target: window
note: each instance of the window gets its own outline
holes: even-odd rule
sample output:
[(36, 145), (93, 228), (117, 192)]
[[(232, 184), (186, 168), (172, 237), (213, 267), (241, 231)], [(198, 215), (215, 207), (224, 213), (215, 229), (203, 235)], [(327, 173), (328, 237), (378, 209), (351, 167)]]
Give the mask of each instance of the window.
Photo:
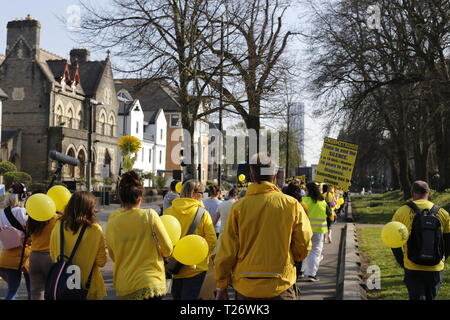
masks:
[(162, 151), (160, 151), (159, 154), (159, 163), (162, 164)]
[(149, 162), (152, 163), (152, 149), (149, 149)]
[(136, 122), (136, 134), (139, 134), (139, 122)]
[(175, 115), (171, 115), (171, 127), (179, 127), (181, 126), (180, 119), (180, 115), (178, 114), (173, 114)]
[(163, 131), (164, 133), (163, 129), (161, 129), (160, 134), (160, 140), (163, 140)]

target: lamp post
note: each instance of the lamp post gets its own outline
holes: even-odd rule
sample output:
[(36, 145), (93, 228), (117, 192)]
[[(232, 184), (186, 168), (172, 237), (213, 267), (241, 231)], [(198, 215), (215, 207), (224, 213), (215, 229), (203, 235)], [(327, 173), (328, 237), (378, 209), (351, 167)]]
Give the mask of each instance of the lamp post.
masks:
[(89, 99), (87, 100), (88, 108), (88, 151), (87, 172), (87, 179), (86, 183), (87, 191), (90, 192), (92, 191), (91, 185), (92, 177), (92, 143), (93, 125), (93, 121), (95, 118), (93, 114), (94, 110), (93, 106), (104, 105), (104, 103), (103, 102), (99, 102), (93, 99)]

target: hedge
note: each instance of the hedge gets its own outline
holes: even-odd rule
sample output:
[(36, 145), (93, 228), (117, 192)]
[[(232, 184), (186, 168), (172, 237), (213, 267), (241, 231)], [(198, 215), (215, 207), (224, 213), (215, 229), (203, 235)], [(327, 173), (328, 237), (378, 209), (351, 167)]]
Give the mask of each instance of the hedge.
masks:
[(27, 173), (23, 172), (9, 172), (4, 175), (4, 180), (6, 188), (7, 189), (9, 189), (12, 185), (18, 183), (22, 183), (26, 185), (24, 186), (28, 186), (30, 185), (32, 181), (32, 177)]
[(2, 161), (4, 162), (0, 162), (0, 175), (3, 175), (9, 172), (17, 172), (17, 170), (16, 166), (12, 163), (8, 161)]

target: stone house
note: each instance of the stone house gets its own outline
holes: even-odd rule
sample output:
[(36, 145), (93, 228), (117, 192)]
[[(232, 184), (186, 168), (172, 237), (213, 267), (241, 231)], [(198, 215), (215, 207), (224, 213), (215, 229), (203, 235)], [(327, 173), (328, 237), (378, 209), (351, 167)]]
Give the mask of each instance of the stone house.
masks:
[(11, 160), (11, 156), (20, 169), (31, 174), (35, 182), (47, 180), (57, 164), (48, 158), (49, 151), (54, 150), (79, 159), (81, 164), (78, 168), (64, 166), (63, 179), (67, 181), (81, 180), (86, 177), (88, 153), (88, 135), (89, 103), (92, 99), (102, 102), (102, 105), (93, 106), (93, 154), (92, 177), (101, 180), (101, 169), (104, 164), (110, 165), (111, 177), (118, 174), (118, 162), (116, 157), (117, 139), (117, 121), (119, 104), (117, 100), (109, 55), (102, 61), (91, 61), (89, 51), (85, 49), (74, 49), (70, 51), (70, 61), (40, 48), (40, 22), (28, 16), (25, 20), (10, 21), (7, 25), (7, 43), (5, 55), (0, 61), (0, 86), (10, 98), (3, 105), (3, 121), (2, 132), (7, 134), (8, 140), (2, 138), (2, 144), (10, 145), (11, 152), (7, 160)]

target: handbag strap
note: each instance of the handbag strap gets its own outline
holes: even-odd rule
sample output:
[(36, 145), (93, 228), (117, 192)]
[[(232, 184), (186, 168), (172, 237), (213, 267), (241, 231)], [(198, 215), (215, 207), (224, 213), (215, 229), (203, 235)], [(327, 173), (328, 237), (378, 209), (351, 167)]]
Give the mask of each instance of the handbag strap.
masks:
[(196, 229), (203, 217), (206, 211), (204, 207), (199, 206), (194, 219), (186, 235), (190, 235), (194, 233)]
[(11, 225), (11, 226), (24, 233), (23, 245), (22, 246), (21, 255), (18, 268), (19, 269), (16, 270), (21, 271), (23, 263), (26, 246), (28, 235), (25, 229), (20, 223), (14, 216), (12, 212), (12, 210), (10, 206), (9, 206), (3, 210), (7, 219)]
[(161, 258), (162, 260), (163, 258), (163, 257), (160, 251), (159, 242), (157, 238), (157, 236), (154, 230), (153, 223), (152, 214), (150, 209), (147, 214), (149, 218), (149, 222), (151, 227), (151, 232), (152, 236), (156, 243), (158, 253)]
[(12, 226), (17, 229), (21, 231), (26, 235), (26, 232), (24, 228), (17, 219), (13, 215), (11, 207), (8, 207), (4, 209), (4, 212), (7, 219), (11, 225)]

